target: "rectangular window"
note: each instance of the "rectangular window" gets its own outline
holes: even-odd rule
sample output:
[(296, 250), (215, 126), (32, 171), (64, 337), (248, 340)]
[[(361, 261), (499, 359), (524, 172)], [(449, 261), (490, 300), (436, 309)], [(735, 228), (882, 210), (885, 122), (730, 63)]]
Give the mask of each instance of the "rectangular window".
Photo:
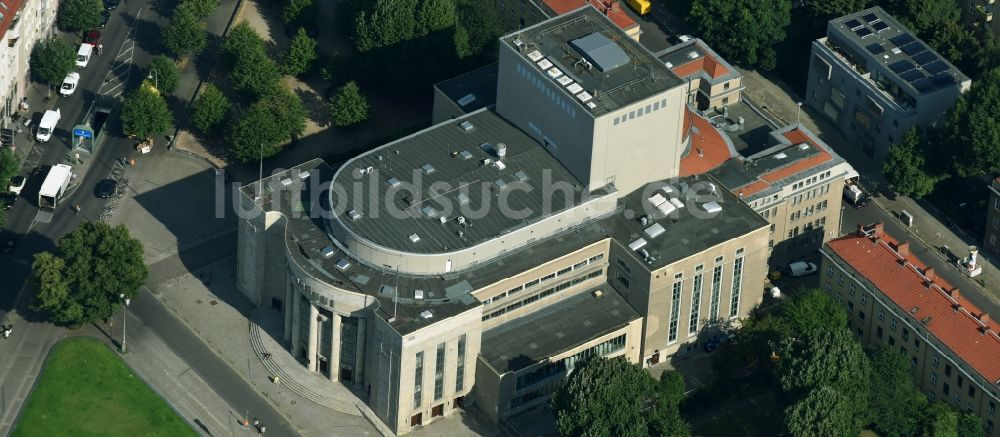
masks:
[(943, 389), (942, 391), (944, 395), (949, 395), (950, 393), (950, 388), (949, 384), (945, 383), (943, 385)]
[(890, 330), (895, 331), (896, 327), (896, 318), (895, 320), (894, 318), (890, 320)]
[(940, 361), (939, 356), (935, 355), (934, 355), (932, 359), (932, 363), (934, 367), (938, 367)]
[(701, 288), (702, 290), (703, 274), (697, 274), (694, 278), (689, 323), (689, 334), (693, 334), (697, 333), (699, 327)]
[(590, 263), (594, 263), (594, 262), (602, 260), (604, 258), (604, 254), (602, 253), (589, 258), (588, 261)]
[(540, 280), (539, 279), (536, 279), (529, 281), (524, 284), (524, 288), (529, 288), (535, 286), (537, 286), (540, 282)]
[(932, 384), (936, 384), (938, 378), (936, 372), (931, 372), (931, 376), (930, 381), (931, 379)]
[(884, 309), (880, 307), (878, 316), (879, 320), (884, 320), (885, 314)]
[(883, 329), (881, 326), (877, 326), (879, 327), (876, 327), (876, 336), (880, 341), (883, 337)]
[(623, 276), (622, 274), (618, 274), (617, 279), (624, 287), (624, 288), (628, 289), (630, 286), (630, 282), (627, 277)]
[(540, 278), (541, 282), (544, 282), (552, 279), (555, 278), (555, 273), (550, 273), (552, 274), (549, 274)]
[(466, 334), (462, 334), (459, 338), (458, 342), (457, 353), (456, 384), (456, 393), (462, 392), (464, 389), (464, 375), (466, 355)]
[(683, 281), (676, 281), (673, 285), (670, 320), (668, 335), (668, 342), (673, 342), (677, 340), (678, 321), (679, 315), (679, 310)]
[(710, 307), (710, 319), (713, 320), (717, 319), (719, 314), (719, 304), (721, 291), (723, 266), (719, 265), (714, 268), (712, 276), (712, 287)]
[(444, 368), (445, 356), (445, 348), (446, 344), (442, 342), (437, 346), (435, 368), (435, 377), (434, 400), (436, 401), (441, 399), (443, 395)]
[(735, 260), (734, 265), (732, 290), (731, 303), (729, 317), (733, 318), (738, 316), (741, 291), (742, 275), (742, 271), (744, 258), (740, 257)]
[(414, 380), (414, 385), (413, 404), (415, 410), (421, 406), (422, 396), (423, 366), (423, 351), (416, 353), (415, 361)]
[(620, 267), (628, 273), (631, 273), (631, 268), (621, 257), (617, 257), (616, 261)]
[(945, 367), (945, 376), (951, 377), (951, 366), (948, 364), (946, 364)]
[(556, 273), (558, 277), (566, 274), (572, 271), (572, 267), (566, 267), (566, 268), (560, 270)]
[(907, 341), (908, 341), (909, 334), (909, 330), (907, 328), (903, 328), (902, 333), (902, 340)]
[(579, 269), (584, 267), (588, 264), (586, 260), (584, 260), (574, 265), (573, 268), (574, 270)]

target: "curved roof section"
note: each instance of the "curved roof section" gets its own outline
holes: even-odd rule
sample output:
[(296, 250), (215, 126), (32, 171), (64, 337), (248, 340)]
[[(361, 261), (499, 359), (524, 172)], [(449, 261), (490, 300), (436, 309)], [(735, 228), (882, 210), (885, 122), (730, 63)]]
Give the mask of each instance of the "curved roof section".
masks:
[(693, 113), (688, 108), (685, 112), (685, 122), (687, 129), (685, 135), (690, 137), (691, 145), (687, 155), (682, 158), (680, 164), (680, 176), (687, 176), (705, 173), (721, 165), (733, 156), (733, 147), (727, 142), (728, 138), (718, 131), (708, 120), (701, 116)]
[[(586, 200), (582, 184), (539, 144), (524, 133), (491, 111), (482, 110), (462, 118), (439, 124), (361, 155), (347, 162), (338, 170), (333, 179), (332, 203), (336, 210), (335, 220), (357, 238), (387, 249), (407, 253), (434, 254), (469, 248), (531, 224), (577, 205)], [(565, 189), (550, 189), (555, 183)]]

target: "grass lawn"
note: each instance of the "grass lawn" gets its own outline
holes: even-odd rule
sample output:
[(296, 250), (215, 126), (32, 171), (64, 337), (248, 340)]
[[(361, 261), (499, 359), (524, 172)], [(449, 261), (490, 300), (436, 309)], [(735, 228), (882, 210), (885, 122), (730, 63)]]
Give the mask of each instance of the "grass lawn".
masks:
[(13, 437), (74, 435), (83, 436), (103, 435), (154, 436), (194, 436), (198, 435), (168, 405), (139, 378), (103, 343), (90, 338), (72, 338), (57, 344), (49, 356), (39, 380), (31, 394), (12, 433)]

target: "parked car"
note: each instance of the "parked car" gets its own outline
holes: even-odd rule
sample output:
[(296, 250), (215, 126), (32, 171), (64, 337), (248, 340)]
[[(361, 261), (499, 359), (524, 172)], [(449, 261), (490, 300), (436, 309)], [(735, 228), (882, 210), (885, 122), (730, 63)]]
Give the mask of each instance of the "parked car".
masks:
[(120, 0), (104, 0), (104, 5), (107, 11), (118, 9), (116, 8), (120, 5)]
[(64, 79), (60, 88), (59, 94), (64, 97), (68, 97), (72, 95), (76, 90), (78, 86), (80, 78), (80, 74), (76, 72), (70, 72)]
[(107, 28), (106, 27), (111, 17), (111, 12), (107, 10), (106, 10), (101, 13), (100, 23), (99, 25), (101, 29)]
[(9, 191), (15, 195), (19, 195), (23, 189), (26, 183), (26, 178), (20, 175), (14, 175), (10, 180)]
[(798, 261), (789, 264), (788, 267), (791, 277), (799, 277), (811, 274), (816, 272), (819, 270), (815, 264), (803, 261)]
[(95, 47), (99, 45), (102, 36), (101, 31), (96, 29), (93, 29), (85, 33), (83, 43), (88, 44)]
[(110, 179), (103, 179), (96, 185), (95, 190), (95, 196), (99, 198), (107, 199), (114, 195), (117, 184), (116, 180)]

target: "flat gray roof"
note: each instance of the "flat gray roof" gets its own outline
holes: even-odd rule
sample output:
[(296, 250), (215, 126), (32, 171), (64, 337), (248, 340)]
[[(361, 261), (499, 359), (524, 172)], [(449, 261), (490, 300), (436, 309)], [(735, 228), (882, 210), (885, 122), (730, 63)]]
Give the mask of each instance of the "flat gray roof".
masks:
[[(748, 155), (756, 153), (769, 147), (770, 133), (779, 126), (764, 116), (747, 102), (745, 97), (736, 102), (726, 105), (729, 116), (723, 117), (722, 112), (713, 109), (705, 111), (704, 115), (715, 125), (721, 129), (732, 141), (736, 151), (743, 155)], [(731, 130), (728, 128), (738, 126), (741, 118), (743, 122), (742, 128)]]
[[(519, 370), (576, 347), (594, 338), (614, 331), (641, 317), (609, 283), (599, 286), (560, 301), (551, 303), (546, 307), (483, 332), (482, 337), (481, 356), (500, 374)], [(604, 292), (600, 298), (592, 294), (596, 289)]]
[[(537, 142), (490, 110), (482, 110), (461, 118), (442, 123), (354, 158), (340, 169), (333, 183), (344, 188), (337, 199), (340, 221), (352, 231), (375, 244), (409, 253), (439, 253), (471, 247), (579, 204), (585, 195), (584, 186)], [(543, 190), (545, 180), (566, 182), (575, 187), (571, 194), (561, 190)], [(502, 193), (511, 211), (504, 211), (496, 205)], [(505, 158), (498, 158), (498, 144), (505, 145)], [(348, 216), (352, 210), (362, 213), (357, 220)], [(466, 222), (463, 226), (456, 225), (459, 215)], [(420, 241), (411, 241), (410, 235), (419, 235)], [(439, 221), (444, 217), (448, 227)], [(502, 170), (496, 163), (503, 162)]]
[(470, 113), (482, 108), (494, 106), (496, 102), (498, 71), (498, 64), (494, 62), (450, 79), (445, 80), (434, 85), (439, 90), (466, 113)]
[(969, 78), (924, 42), (915, 36), (892, 16), (877, 6), (831, 20), (828, 25), (828, 36), (840, 42), (849, 42), (858, 48), (857, 53), (852, 47), (849, 54), (859, 61), (864, 62), (868, 71), (872, 71), (876, 63), (884, 66), (896, 85), (908, 90), (914, 97), (934, 92), (941, 89), (958, 87)]
[[(533, 65), (544, 78), (568, 77), (573, 81), (557, 85), (567, 96), (569, 100), (596, 116), (602, 115), (680, 85), (684, 83), (650, 52), (626, 34), (615, 24), (589, 4), (585, 7), (563, 14), (530, 27), (518, 30), (501, 38), (501, 42), (518, 51), (527, 63)], [(579, 85), (590, 98), (580, 99), (581, 92), (571, 92), (568, 87)], [(553, 77), (549, 72), (557, 68), (558, 77)], [(544, 69), (538, 64), (545, 60), (552, 65), (546, 64)], [(580, 60), (587, 60), (593, 68), (586, 68), (587, 63)], [(591, 101), (594, 105), (591, 109), (588, 105)]]

